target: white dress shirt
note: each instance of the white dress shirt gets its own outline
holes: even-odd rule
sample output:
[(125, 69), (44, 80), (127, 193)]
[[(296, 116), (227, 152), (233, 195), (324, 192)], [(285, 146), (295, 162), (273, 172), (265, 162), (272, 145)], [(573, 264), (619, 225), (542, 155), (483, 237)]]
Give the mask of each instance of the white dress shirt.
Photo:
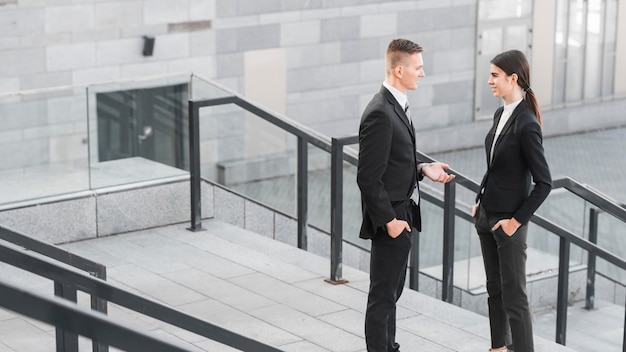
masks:
[(512, 113), (518, 105), (523, 99), (523, 98), (507, 105), (504, 105), (504, 109), (496, 129), (494, 137), (491, 148), (490, 156), (490, 160), (492, 162), (495, 145), (499, 137), (502, 130), (510, 118)]
[(406, 94), (401, 92), (397, 89), (392, 86), (385, 81), (383, 81), (383, 86), (389, 90), (402, 108), (404, 109), (407, 105), (408, 103), (408, 99)]

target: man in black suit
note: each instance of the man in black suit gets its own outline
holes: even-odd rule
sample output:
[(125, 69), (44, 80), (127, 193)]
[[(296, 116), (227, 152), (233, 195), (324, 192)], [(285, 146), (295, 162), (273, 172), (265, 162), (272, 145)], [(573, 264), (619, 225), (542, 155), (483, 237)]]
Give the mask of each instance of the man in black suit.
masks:
[(372, 241), (370, 268), (370, 286), (365, 321), (365, 334), (368, 352), (384, 352), (399, 351), (399, 344), (395, 341), (396, 321), (396, 305), (404, 286), (409, 252), (411, 247), (411, 228), (421, 229), (418, 180), (426, 176), (432, 180), (445, 183), (453, 179), (455, 175), (449, 175), (444, 171), (450, 167), (442, 163), (422, 163), (417, 160), (416, 154), (415, 133), (408, 109), (407, 91), (416, 89), (419, 81), (424, 75), (422, 49), (418, 44), (406, 39), (395, 39), (389, 44), (386, 55), (385, 80), (379, 92), (372, 99), (363, 113), (359, 130), (359, 156), (357, 174), (357, 182), (361, 192), (363, 216), (360, 237)]

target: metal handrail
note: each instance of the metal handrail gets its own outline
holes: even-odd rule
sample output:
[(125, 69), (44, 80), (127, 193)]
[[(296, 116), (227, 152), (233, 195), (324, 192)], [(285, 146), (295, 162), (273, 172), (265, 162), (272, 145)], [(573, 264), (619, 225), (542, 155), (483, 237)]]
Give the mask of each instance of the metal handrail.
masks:
[[(0, 239), (22, 247), (28, 250), (39, 253), (45, 256), (87, 272), (91, 275), (102, 280), (106, 280), (106, 266), (62, 249), (58, 247), (25, 235), (3, 226), (0, 226)], [(78, 342), (78, 336), (67, 334), (64, 330), (57, 328), (56, 330), (57, 346), (63, 346), (62, 350), (77, 350)], [(91, 299), (91, 309), (107, 314), (107, 301), (92, 294)], [(55, 295), (75, 301), (76, 297), (72, 294), (72, 290), (68, 290), (61, 285), (55, 285)], [(93, 352), (107, 352), (109, 347), (93, 340)]]
[(85, 271), (98, 278), (106, 280), (106, 266), (65, 250), (59, 247), (22, 234), (6, 226), (2, 225), (0, 228), (0, 239), (4, 240), (40, 254)]
[(204, 107), (233, 104), (238, 106), (258, 116), (268, 122), (297, 137), (298, 141), (297, 146), (297, 209), (298, 247), (307, 250), (308, 204), (308, 184), (307, 175), (308, 147), (309, 143), (331, 154), (332, 145), (329, 138), (315, 131), (288, 118), (252, 102), (234, 92), (228, 91), (230, 95), (211, 99), (196, 100), (190, 99), (188, 105), (189, 121), (190, 193), (191, 225), (187, 230), (194, 231), (202, 231), (201, 200), (200, 143), (199, 131), (200, 127), (200, 109)]
[[(559, 236), (559, 268), (557, 293), (556, 342), (565, 345), (566, 341), (566, 332), (568, 301), (569, 267), (569, 257), (571, 244), (575, 245), (589, 253), (590, 259), (587, 265), (595, 265), (595, 258), (599, 257), (623, 270), (626, 270), (626, 261), (610, 252), (585, 239), (538, 215), (534, 214), (531, 218), (531, 222)], [(595, 190), (579, 183), (568, 177), (562, 177), (554, 180), (552, 189), (566, 189), (579, 197), (626, 223), (626, 210), (624, 206)], [(444, 286), (443, 291), (452, 293), (452, 287), (444, 287), (451, 284), (450, 280), (445, 280), (446, 275), (452, 275), (454, 264), (454, 258), (444, 256), (443, 271), (444, 278), (441, 282)], [(458, 183), (475, 192), (479, 191), (480, 185), (467, 177), (451, 169), (449, 172), (457, 175), (453, 183)], [(448, 247), (448, 243), (445, 239), (455, 235), (447, 233), (444, 225), (444, 253), (454, 250)], [(435, 161), (431, 157), (418, 151), (418, 157), (426, 161)], [(589, 276), (595, 274), (595, 267), (588, 272), (588, 282), (594, 279)], [(625, 330), (622, 343), (623, 348), (626, 349), (626, 328)], [(443, 299), (452, 303), (452, 295)], [(592, 226), (597, 226), (596, 222), (590, 222), (590, 231)], [(444, 198), (449, 201), (445, 193), (449, 191), (447, 187), (444, 193)], [(587, 293), (587, 298), (594, 293)], [(454, 204), (455, 198), (450, 199)], [(624, 326), (626, 327), (626, 313)]]
[[(556, 343), (565, 344), (566, 338), (567, 306), (569, 275), (569, 260), (570, 246), (574, 244), (589, 253), (590, 259), (588, 265), (595, 265), (595, 258), (599, 257), (626, 271), (626, 261), (612, 253), (546, 219), (540, 215), (534, 214), (529, 221), (560, 237), (559, 254), (559, 274), (558, 279), (557, 302)], [(474, 221), (469, 212), (456, 206), (456, 184), (460, 185), (476, 193), (480, 190), (480, 185), (468, 177), (450, 168), (448, 172), (456, 175), (455, 179), (444, 186), (443, 201), (421, 190), (421, 195), (423, 199), (430, 202), (444, 210), (443, 231), (442, 301), (453, 302), (454, 242), (454, 220), (456, 216), (468, 221)], [(553, 189), (562, 188), (593, 204), (600, 209), (626, 223), (626, 210), (624, 206), (595, 190), (579, 183), (568, 177), (561, 177), (553, 181)], [(343, 241), (341, 216), (335, 215), (331, 219), (339, 219), (331, 225), (331, 278), (341, 279), (341, 254), (332, 248)], [(345, 160), (356, 167), (358, 159), (351, 155), (347, 156), (338, 154), (343, 152), (343, 145), (358, 143), (358, 136), (353, 136), (340, 139), (333, 139), (333, 143), (340, 145), (333, 148), (332, 160)], [(331, 181), (338, 194), (342, 192), (341, 162), (332, 162)], [(413, 253), (411, 259), (410, 288), (417, 288), (418, 265), (417, 254)], [(342, 208), (342, 196), (335, 195), (331, 198), (340, 204), (333, 204), (331, 208), (335, 211)], [(418, 151), (417, 155), (420, 161), (431, 162), (435, 161), (432, 157)], [(593, 282), (595, 266), (588, 275), (588, 282)], [(626, 332), (624, 333), (623, 345), (626, 349)], [(587, 296), (589, 301), (594, 292), (589, 292)], [(598, 226), (594, 221), (589, 226)]]
[(626, 222), (626, 209), (623, 204), (621, 204), (596, 190), (588, 186), (582, 184), (568, 177), (561, 177), (561, 178), (553, 180), (553, 189), (559, 188), (563, 188), (591, 203), (611, 215), (624, 222)]
[[(90, 338), (127, 351), (159, 351), (188, 352), (192, 347), (173, 340), (167, 340), (162, 337), (152, 333), (143, 332), (127, 325), (114, 321), (106, 316), (80, 307), (60, 298), (43, 296), (0, 281), (0, 306), (26, 316), (58, 327), (77, 336), (82, 335)], [(66, 349), (56, 349), (64, 351)]]
[(153, 300), (145, 298), (109, 283), (92, 277), (79, 271), (69, 269), (49, 259), (34, 255), (24, 250), (20, 250), (0, 244), (0, 261), (49, 279), (59, 284), (102, 298), (108, 301), (137, 312), (226, 345), (243, 351), (266, 352), (280, 352), (280, 350), (195, 317), (186, 313)]
[[(258, 116), (298, 138), (298, 180), (297, 197), (298, 244), (300, 248), (306, 248), (307, 208), (306, 162), (307, 156), (306, 145), (310, 143), (331, 154), (331, 272), (328, 281), (332, 283), (347, 282), (342, 277), (342, 230), (343, 224), (342, 213), (343, 191), (341, 170), (343, 161), (357, 166), (358, 155), (353, 150), (344, 150), (343, 146), (358, 143), (358, 136), (352, 136), (330, 140), (291, 120), (251, 102), (231, 91), (230, 96), (189, 102), (189, 124), (191, 171), (191, 231), (201, 230), (200, 175), (199, 134), (199, 108), (227, 104), (235, 104)], [(564, 344), (567, 303), (568, 268), (569, 248), (572, 243), (593, 255), (599, 257), (626, 271), (626, 262), (621, 258), (536, 214), (531, 217), (531, 222), (559, 236), (560, 240), (559, 278), (557, 304), (557, 333), (556, 342)], [(473, 221), (472, 215), (456, 206), (456, 185), (460, 185), (474, 192), (479, 192), (480, 185), (471, 179), (454, 170), (450, 169), (456, 176), (454, 180), (444, 186), (443, 202), (421, 190), (424, 199), (433, 203), (444, 209), (444, 250), (442, 281), (442, 299), (452, 303), (454, 259), (454, 218), (458, 216), (469, 221)], [(602, 194), (567, 177), (553, 180), (553, 189), (564, 188), (617, 218), (626, 222), (626, 209)], [(411, 276), (411, 286), (417, 286), (417, 258), (410, 258), (413, 265)], [(418, 158), (423, 161), (433, 162), (434, 158), (417, 151)], [(624, 346), (626, 346), (626, 328), (625, 330)]]

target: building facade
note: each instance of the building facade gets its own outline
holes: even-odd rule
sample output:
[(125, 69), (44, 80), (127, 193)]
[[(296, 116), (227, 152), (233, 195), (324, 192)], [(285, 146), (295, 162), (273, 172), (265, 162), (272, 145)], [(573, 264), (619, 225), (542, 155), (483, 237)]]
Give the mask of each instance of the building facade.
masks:
[(356, 134), (361, 112), (384, 78), (384, 52), (389, 40), (398, 37), (409, 38), (423, 45), (426, 75), (417, 91), (408, 93), (414, 115), (418, 121), (418, 147), (427, 152), (459, 149), (480, 145), (493, 112), (500, 102), (491, 96), (486, 83), (489, 61), (498, 52), (513, 48), (525, 51), (531, 60), (532, 88), (536, 91), (545, 114), (545, 135), (565, 134), (626, 124), (626, 88), (626, 68), (617, 62), (626, 62), (626, 4), (618, 0), (519, 0), (391, 1), (357, 0), (138, 0), (134, 1), (96, 0), (75, 1), (67, 0), (0, 0), (0, 92), (11, 92), (62, 86), (73, 86), (184, 72), (190, 72), (216, 82), (326, 135), (337, 137)]

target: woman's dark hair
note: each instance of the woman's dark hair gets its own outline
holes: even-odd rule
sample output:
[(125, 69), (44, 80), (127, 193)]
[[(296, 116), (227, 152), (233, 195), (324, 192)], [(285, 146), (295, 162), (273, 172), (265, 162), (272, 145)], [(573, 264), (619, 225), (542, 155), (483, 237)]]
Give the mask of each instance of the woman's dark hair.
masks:
[(540, 109), (534, 92), (530, 87), (530, 69), (529, 64), (524, 53), (518, 50), (510, 50), (499, 54), (491, 60), (491, 64), (495, 65), (504, 71), (509, 76), (515, 73), (518, 77), (517, 83), (525, 93), (525, 101), (528, 106), (535, 115), (540, 126), (542, 126), (542, 119)]

